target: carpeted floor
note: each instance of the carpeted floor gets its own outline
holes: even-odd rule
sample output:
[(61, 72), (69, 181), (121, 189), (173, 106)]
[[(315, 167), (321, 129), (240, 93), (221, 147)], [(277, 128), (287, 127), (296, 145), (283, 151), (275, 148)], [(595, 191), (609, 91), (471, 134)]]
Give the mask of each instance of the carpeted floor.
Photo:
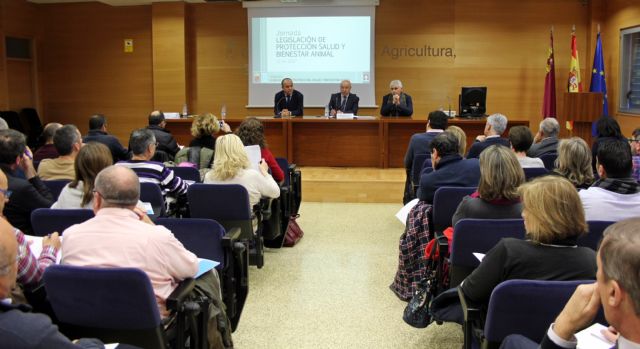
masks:
[(237, 348), (441, 348), (461, 348), (463, 338), (460, 326), (454, 324), (432, 325), (425, 329), (415, 329), (405, 324), (401, 317), (406, 303), (399, 300), (388, 288), (394, 276), (397, 264), (398, 239), (404, 227), (394, 216), (401, 205), (388, 204), (303, 203), (299, 222), (306, 235), (296, 247), (277, 250), (268, 250), (265, 257), (265, 266), (259, 270), (252, 266), (250, 272), (250, 293), (237, 330), (233, 336)]

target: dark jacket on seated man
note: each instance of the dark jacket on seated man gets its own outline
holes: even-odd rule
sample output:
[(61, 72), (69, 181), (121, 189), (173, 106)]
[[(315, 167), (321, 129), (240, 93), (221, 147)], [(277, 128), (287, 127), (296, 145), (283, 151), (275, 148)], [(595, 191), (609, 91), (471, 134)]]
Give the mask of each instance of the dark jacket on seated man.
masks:
[(510, 148), (510, 143), (507, 138), (495, 137), (488, 137), (483, 141), (478, 141), (474, 143), (469, 150), (468, 155), (467, 153), (467, 158), (478, 158), (483, 150), (493, 145), (497, 144), (505, 146)]
[(9, 222), (24, 233), (30, 236), (33, 232), (31, 221), (31, 212), (38, 208), (49, 208), (55, 201), (49, 190), (39, 177), (35, 176), (29, 180), (16, 176), (15, 171), (13, 171), (5, 165), (1, 165), (2, 170), (8, 178), (8, 189), (13, 193), (10, 200), (6, 204), (4, 210), (4, 215)]
[(343, 113), (352, 113), (356, 116), (359, 108), (359, 97), (355, 94), (349, 93), (343, 107), (342, 102), (342, 93), (336, 93), (331, 95), (329, 103), (329, 107), (331, 110), (335, 110), (339, 111)]
[(23, 305), (11, 305), (0, 302), (0, 334), (3, 348), (55, 348), (57, 349), (104, 348), (102, 342), (96, 339), (81, 339), (75, 344), (62, 334), (46, 315), (41, 314), (29, 313), (30, 307)]
[(162, 127), (157, 125), (150, 125), (146, 127), (153, 132), (156, 138), (157, 144), (158, 142), (157, 150), (164, 151), (173, 158), (180, 149), (175, 139), (169, 131)]
[(558, 137), (547, 137), (549, 138), (542, 139), (539, 143), (535, 143), (531, 146), (527, 152), (527, 156), (534, 158), (540, 157), (542, 155), (546, 154), (557, 153), (558, 141)]
[(404, 162), (405, 168), (408, 172), (412, 170), (413, 159), (419, 154), (431, 154), (430, 145), (431, 141), (439, 134), (443, 132), (447, 128), (448, 120), (448, 116), (441, 111), (434, 111), (429, 114), (427, 124), (427, 131), (422, 133), (415, 133), (411, 138), (405, 155)]
[(303, 116), (304, 104), (304, 98), (302, 93), (296, 90), (293, 90), (291, 96), (287, 99), (283, 90), (275, 94), (274, 101), (274, 115), (280, 115), (280, 112), (285, 109), (289, 110), (291, 112), (291, 116)]
[(417, 195), (420, 200), (432, 204), (435, 192), (439, 187), (477, 187), (480, 176), (479, 159), (464, 159), (458, 154), (444, 155), (435, 167), (433, 172), (421, 176), (419, 189)]
[(107, 133), (101, 130), (90, 130), (87, 135), (83, 137), (83, 142), (86, 143), (94, 141), (104, 144), (109, 148), (112, 154), (113, 159), (114, 163), (118, 161), (124, 160), (128, 160), (129, 156), (127, 149), (123, 147), (119, 141), (115, 136), (107, 134)]
[(410, 95), (403, 93), (400, 96), (400, 104), (396, 105), (392, 103), (393, 98), (393, 94), (388, 94), (383, 97), (380, 113), (383, 116), (410, 116), (413, 114), (413, 110), (412, 99)]

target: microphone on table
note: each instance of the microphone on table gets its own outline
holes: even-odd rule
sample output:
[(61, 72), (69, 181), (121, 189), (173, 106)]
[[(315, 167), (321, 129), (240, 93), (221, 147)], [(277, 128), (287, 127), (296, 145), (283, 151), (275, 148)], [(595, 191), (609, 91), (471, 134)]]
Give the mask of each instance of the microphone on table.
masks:
[(273, 117), (276, 118), (281, 118), (282, 116), (280, 115), (281, 111), (280, 104), (286, 97), (286, 95), (285, 95), (279, 99), (276, 103), (276, 111), (277, 111), (275, 116)]
[(451, 110), (451, 103), (450, 96), (447, 95), (448, 105), (449, 115), (448, 115), (450, 119), (452, 117)]

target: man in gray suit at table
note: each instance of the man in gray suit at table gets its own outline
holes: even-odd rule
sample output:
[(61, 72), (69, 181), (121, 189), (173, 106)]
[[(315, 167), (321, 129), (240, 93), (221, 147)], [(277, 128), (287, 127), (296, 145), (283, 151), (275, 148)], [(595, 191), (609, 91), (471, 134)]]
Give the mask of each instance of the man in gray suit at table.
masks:
[(351, 113), (357, 115), (358, 110), (359, 98), (356, 94), (351, 94), (351, 82), (348, 80), (343, 80), (340, 84), (340, 92), (331, 95), (329, 103), (330, 113), (333, 118), (339, 113)]
[[(575, 333), (591, 324), (601, 306), (603, 307), (606, 320), (616, 330), (605, 331), (604, 336), (615, 344), (614, 348), (627, 349), (640, 348), (640, 272), (640, 218), (633, 218), (613, 224), (605, 230), (597, 257), (598, 270), (596, 283), (580, 285), (574, 293), (549, 329), (540, 346), (541, 349), (576, 348), (577, 344)], [(511, 335), (506, 338), (500, 349), (534, 349), (539, 345), (520, 335)]]

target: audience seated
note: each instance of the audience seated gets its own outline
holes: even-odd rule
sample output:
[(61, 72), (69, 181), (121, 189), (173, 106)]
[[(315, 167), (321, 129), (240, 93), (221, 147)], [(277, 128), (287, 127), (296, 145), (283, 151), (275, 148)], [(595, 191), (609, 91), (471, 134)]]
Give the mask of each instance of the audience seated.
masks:
[(632, 164), (630, 148), (626, 141), (617, 139), (599, 142), (597, 157), (597, 169), (600, 179), (593, 184), (590, 188), (580, 191), (580, 195), (586, 214), (587, 220), (619, 221), (628, 218), (640, 216), (640, 185), (635, 179), (631, 178)]
[(632, 152), (633, 169), (632, 176), (636, 181), (640, 182), (640, 128), (636, 128), (633, 132), (630, 141)]
[(527, 151), (530, 147), (533, 141), (533, 138), (528, 127), (524, 126), (516, 126), (509, 129), (508, 137), (511, 144), (511, 148), (515, 153), (518, 161), (522, 168), (544, 168), (544, 164), (541, 159), (527, 156)]
[[(21, 133), (14, 130), (9, 129), (0, 131), (0, 167), (8, 179), (8, 188), (13, 194), (13, 199), (4, 206), (4, 215), (11, 224), (26, 234), (32, 233), (32, 229), (30, 217), (32, 211), (38, 208), (49, 208), (54, 202), (52, 195), (48, 189), (37, 175), (31, 159), (31, 153), (26, 144), (25, 136)], [(24, 172), (25, 178), (15, 175), (18, 170)]]
[[(65, 230), (62, 246), (62, 264), (95, 267), (129, 267), (142, 269), (148, 275), (157, 298), (160, 312), (164, 317), (168, 316), (164, 301), (184, 278), (193, 278), (198, 270), (198, 258), (186, 249), (165, 227), (154, 225), (145, 213), (135, 207), (140, 195), (140, 186), (136, 174), (131, 170), (123, 166), (109, 166), (98, 174), (95, 181), (95, 193), (93, 207), (96, 216), (84, 223), (75, 225)], [(214, 269), (196, 280), (196, 293), (217, 301), (221, 305), (220, 286), (217, 273)], [(229, 330), (228, 321), (223, 307), (216, 309), (211, 309), (208, 327), (210, 346), (220, 348), (218, 335), (219, 321)], [(225, 336), (228, 341), (231, 337), (230, 333)], [(218, 319), (218, 314), (224, 315)]]
[(53, 139), (55, 134), (57, 130), (63, 126), (62, 124), (58, 123), (48, 123), (43, 130), (42, 137), (44, 144), (36, 150), (33, 156), (33, 162), (39, 162), (45, 159), (53, 159), (59, 156), (58, 152), (55, 147)]
[(594, 279), (596, 272), (596, 259), (594, 250), (584, 247), (577, 247), (576, 242), (578, 237), (586, 233), (588, 227), (585, 220), (584, 212), (578, 194), (569, 181), (555, 176), (542, 176), (522, 185), (519, 190), (523, 205), (522, 215), (528, 240), (508, 238), (502, 240), (488, 252), (477, 269), (463, 281), (460, 287), (469, 300), (487, 306), (492, 290), (500, 283), (510, 279), (557, 280), (575, 280)]
[(557, 153), (558, 137), (560, 130), (560, 126), (556, 118), (551, 117), (547, 117), (540, 122), (539, 129), (535, 136), (533, 141), (534, 143), (527, 152), (527, 156), (534, 158), (539, 158), (541, 155), (553, 153)]
[(82, 136), (76, 126), (72, 125), (65, 125), (57, 130), (53, 139), (55, 148), (59, 155), (56, 159), (44, 159), (39, 165), (37, 171), (38, 175), (44, 180), (55, 180), (66, 179), (73, 180), (75, 176), (74, 169), (74, 161), (79, 151), (83, 147)]
[(268, 165), (263, 159), (259, 166), (259, 171), (251, 168), (244, 146), (239, 137), (233, 134), (228, 134), (217, 138), (215, 151), (214, 164), (213, 169), (205, 175), (204, 184), (239, 184), (246, 188), (252, 206), (256, 205), (262, 197), (273, 198), (279, 197), (280, 193), (280, 189), (278, 185), (268, 172)]
[[(637, 289), (640, 285), (640, 257), (640, 218), (635, 218), (622, 221), (610, 226), (606, 230), (598, 252), (598, 264), (597, 281), (593, 284), (579, 286), (548, 330), (540, 346), (527, 338), (519, 335), (508, 336), (502, 344), (502, 349), (556, 349), (565, 348), (572, 349), (577, 347), (576, 333), (591, 324), (602, 306), (605, 317), (611, 328), (603, 335), (616, 345), (611, 348), (640, 348), (640, 293)], [(602, 345), (602, 341), (595, 338), (580, 345), (587, 348), (592, 344)], [(611, 332), (614, 328), (616, 333)]]
[(181, 149), (177, 154), (175, 158), (175, 163), (188, 162), (193, 163), (200, 169), (208, 169), (212, 167), (215, 147), (215, 139), (214, 135), (221, 131), (225, 133), (230, 133), (231, 129), (224, 121), (220, 122), (214, 115), (210, 113), (195, 116), (191, 128), (191, 133), (193, 138), (188, 147)]
[(467, 218), (488, 219), (508, 219), (521, 217), (522, 207), (518, 193), (518, 188), (525, 180), (524, 173), (513, 153), (505, 147), (495, 145), (486, 149), (481, 153), (479, 161), (480, 165), (480, 179), (477, 192), (464, 198), (458, 207), (452, 219), (453, 227), (459, 220)]
[(422, 175), (418, 192), (419, 201), (410, 211), (407, 218), (405, 232), (400, 236), (398, 266), (396, 274), (390, 288), (400, 300), (408, 301), (412, 297), (420, 282), (426, 277), (427, 265), (424, 255), (425, 248), (433, 237), (433, 233), (429, 227), (429, 218), (432, 208), (434, 194), (437, 189), (444, 186), (457, 187), (477, 187), (480, 176), (480, 171), (478, 159), (463, 159), (459, 153), (458, 138), (449, 132), (442, 132), (433, 139), (430, 144), (430, 149), (434, 172)]
[(549, 174), (561, 176), (567, 179), (578, 189), (584, 189), (589, 188), (594, 181), (594, 174), (591, 165), (591, 152), (586, 142), (582, 139), (578, 137), (572, 137), (572, 138), (560, 140), (558, 144), (558, 156), (556, 160), (556, 168)]
[(478, 158), (481, 152), (488, 147), (492, 145), (497, 144), (509, 147), (509, 140), (501, 137), (507, 127), (508, 122), (507, 117), (501, 114), (492, 114), (487, 119), (484, 131), (484, 135), (480, 135), (476, 137), (476, 142), (471, 147), (467, 155), (467, 158)]
[(264, 127), (261, 121), (254, 117), (250, 117), (243, 120), (236, 132), (235, 132), (245, 146), (257, 145), (260, 146), (261, 154), (262, 157), (266, 162), (273, 177), (276, 182), (280, 183), (284, 181), (284, 173), (271, 152), (268, 148), (264, 133)]
[(131, 160), (118, 162), (116, 165), (128, 167), (134, 171), (138, 176), (141, 182), (155, 183), (161, 187), (164, 198), (170, 197), (186, 201), (186, 196), (188, 184), (179, 177), (175, 175), (173, 171), (162, 163), (149, 161), (154, 156), (157, 144), (153, 132), (147, 129), (137, 129), (132, 132), (129, 140), (129, 144), (133, 155)]
[(479, 159), (463, 159), (458, 153), (458, 140), (452, 133), (444, 132), (434, 138), (430, 145), (431, 157), (434, 171), (430, 173), (421, 175), (420, 184), (417, 195), (420, 200), (429, 204), (433, 204), (433, 197), (437, 189), (444, 186), (457, 187), (477, 187), (480, 176)]
[(618, 123), (613, 117), (603, 116), (597, 120), (596, 125), (597, 134), (592, 146), (592, 167), (594, 172), (598, 171), (597, 170), (596, 157), (600, 144), (607, 141), (612, 140), (622, 140), (626, 139), (623, 136)]
[(148, 124), (147, 128), (153, 132), (158, 143), (157, 150), (165, 152), (170, 158), (170, 160), (173, 160), (176, 154), (180, 149), (175, 139), (168, 130), (165, 129), (166, 123), (164, 115), (162, 111), (154, 111), (148, 115)]
[(57, 328), (46, 315), (29, 313), (30, 307), (23, 304), (13, 304), (3, 301), (11, 296), (11, 291), (16, 285), (16, 280), (20, 278), (20, 272), (21, 256), (17, 253), (22, 253), (24, 245), (16, 240), (16, 236), (12, 233), (13, 229), (4, 219), (0, 218), (0, 336), (2, 340), (1, 347), (19, 349), (26, 348), (46, 348), (67, 349), (78, 348), (93, 349), (104, 348), (103, 344), (97, 340), (81, 339), (74, 344), (69, 339), (59, 332)]
[[(17, 259), (18, 268), (17, 273), (17, 281), (19, 285), (27, 289), (35, 288), (40, 284), (45, 268), (52, 264), (56, 263), (57, 254), (60, 248), (60, 238), (57, 232), (43, 238), (42, 243), (42, 250), (39, 256), (34, 256), (31, 251), (30, 245), (23, 234), (18, 228), (10, 227), (14, 233), (19, 247)], [(0, 213), (4, 208), (5, 204), (10, 200), (10, 193), (8, 186), (7, 178), (4, 173), (0, 172)], [(5, 218), (0, 218), (3, 222)], [(0, 297), (0, 300), (4, 298)]]
[(467, 141), (466, 134), (463, 129), (457, 126), (453, 125), (450, 126), (445, 130), (455, 136), (458, 140), (459, 148), (458, 152), (461, 157), (464, 157), (466, 153)]
[(96, 142), (90, 142), (82, 147), (78, 153), (74, 163), (74, 169), (75, 175), (73, 180), (63, 188), (57, 200), (52, 206), (52, 208), (59, 209), (91, 209), (93, 206), (93, 194), (95, 178), (100, 171), (108, 166), (112, 165), (112, 159), (111, 152), (104, 144)]
[(419, 154), (430, 154), (430, 149), (429, 145), (436, 135), (442, 133), (447, 126), (448, 121), (448, 117), (443, 111), (434, 111), (429, 113), (426, 128), (426, 132), (413, 134), (411, 138), (404, 158), (404, 166), (406, 171), (405, 192), (403, 201), (405, 204), (413, 198), (413, 190), (411, 180), (412, 170), (414, 158)]
[(84, 144), (93, 141), (105, 144), (110, 149), (114, 163), (121, 160), (129, 160), (129, 155), (127, 149), (124, 148), (116, 137), (107, 133), (106, 121), (106, 117), (101, 114), (92, 115), (89, 121), (89, 132), (83, 139)]

